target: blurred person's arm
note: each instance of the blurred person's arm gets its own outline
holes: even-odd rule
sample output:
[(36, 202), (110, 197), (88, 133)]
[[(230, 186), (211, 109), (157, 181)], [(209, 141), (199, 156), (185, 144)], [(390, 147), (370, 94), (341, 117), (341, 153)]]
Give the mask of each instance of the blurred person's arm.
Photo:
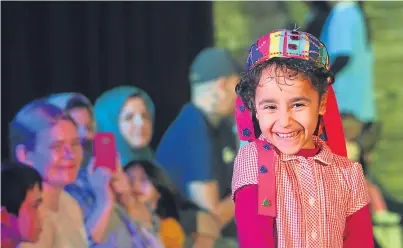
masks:
[(189, 153), (187, 154), (189, 166), (187, 173), (186, 173), (191, 179), (187, 186), (188, 195), (191, 201), (193, 202), (201, 208), (204, 209), (217, 216), (222, 227), (234, 217), (234, 206), (230, 196), (220, 200), (219, 186), (214, 174), (211, 163), (211, 148), (207, 145), (203, 145), (202, 141), (197, 143), (198, 144), (193, 143)]
[(369, 195), (371, 199), (371, 208), (373, 213), (385, 211), (387, 210), (387, 206), (385, 202), (384, 198), (381, 192), (378, 187), (369, 180), (367, 180), (367, 184)]
[(217, 239), (220, 235), (221, 231), (219, 220), (213, 214), (203, 210), (198, 210), (196, 218), (196, 233), (193, 234), (194, 243), (192, 248), (213, 248)]
[(329, 33), (328, 44), (326, 44), (329, 54), (335, 58), (331, 64), (331, 71), (336, 75), (348, 64), (349, 60), (354, 48), (355, 32), (356, 25), (357, 21), (357, 16), (352, 14), (350, 10), (345, 11), (339, 10), (333, 10), (334, 12), (330, 22), (328, 31)]
[(103, 242), (106, 236), (106, 232), (114, 205), (113, 201), (108, 200), (106, 201), (101, 200), (97, 200), (96, 207), (92, 212), (90, 216), (86, 220), (86, 225), (88, 233), (91, 237), (92, 243), (98, 244)]
[[(85, 225), (89, 239), (90, 246), (95, 244), (102, 243), (106, 235), (106, 232), (110, 217), (115, 203), (109, 184), (111, 176), (111, 172), (101, 167), (88, 174), (88, 182), (80, 182), (79, 179), (73, 184), (67, 186), (66, 190), (79, 204), (83, 212)], [(93, 192), (95, 195), (95, 204), (89, 204), (89, 194), (83, 187), (87, 183), (91, 184), (86, 186), (92, 187)], [(88, 171), (92, 170), (94, 166), (90, 165)]]
[[(196, 132), (192, 131), (186, 135), (188, 151), (183, 151), (186, 161), (186, 165), (184, 165), (185, 174), (189, 177), (187, 188), (187, 192), (189, 199), (201, 208), (208, 211), (216, 216), (220, 224), (220, 228), (221, 228), (234, 218), (234, 205), (230, 197), (230, 196), (220, 199), (220, 190), (213, 167), (217, 165), (212, 164), (214, 153), (211, 146), (210, 139), (207, 133), (202, 131)], [(231, 179), (229, 176), (228, 183), (230, 189)], [(196, 129), (204, 130), (203, 126)]]
[(221, 200), (217, 209), (217, 214), (220, 220), (220, 222), (223, 227), (231, 221), (233, 220), (235, 212), (235, 205), (232, 199), (231, 200), (231, 196), (228, 196)]
[(189, 184), (189, 192), (190, 198), (195, 204), (211, 213), (216, 215), (220, 224), (221, 228), (234, 218), (234, 204), (230, 196), (226, 197), (220, 201), (219, 196), (219, 192), (217, 182), (213, 181), (204, 182), (202, 181), (194, 181)]

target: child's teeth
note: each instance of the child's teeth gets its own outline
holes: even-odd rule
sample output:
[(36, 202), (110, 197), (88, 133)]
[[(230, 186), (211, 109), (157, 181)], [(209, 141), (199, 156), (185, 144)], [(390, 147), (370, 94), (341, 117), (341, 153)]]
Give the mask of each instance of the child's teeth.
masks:
[(281, 138), (291, 138), (297, 135), (298, 133), (298, 131), (294, 132), (285, 134), (281, 133), (277, 133), (277, 135)]

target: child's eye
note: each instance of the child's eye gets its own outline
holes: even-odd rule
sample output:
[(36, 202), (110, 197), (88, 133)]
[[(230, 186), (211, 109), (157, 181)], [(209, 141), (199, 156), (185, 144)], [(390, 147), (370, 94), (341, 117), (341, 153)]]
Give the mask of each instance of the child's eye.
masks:
[(275, 110), (276, 108), (276, 106), (272, 105), (265, 105), (264, 108), (265, 109)]
[(292, 106), (295, 108), (300, 108), (305, 106), (305, 104), (301, 103), (296, 103)]

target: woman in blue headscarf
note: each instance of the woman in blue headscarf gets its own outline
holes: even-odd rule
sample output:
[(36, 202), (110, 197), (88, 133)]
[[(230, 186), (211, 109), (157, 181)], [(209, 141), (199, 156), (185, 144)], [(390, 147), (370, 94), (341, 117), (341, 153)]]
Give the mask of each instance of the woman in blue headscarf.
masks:
[(144, 160), (153, 159), (153, 153), (149, 147), (152, 136), (154, 116), (155, 111), (154, 106), (149, 96), (142, 90), (138, 88), (129, 86), (120, 86), (104, 92), (96, 101), (94, 109), (95, 117), (99, 132), (113, 132), (116, 138), (117, 148), (121, 157), (122, 165), (126, 165), (130, 161), (136, 159), (140, 159)]
[(154, 166), (155, 177), (159, 179), (159, 184), (170, 191), (178, 202), (180, 219), (182, 225), (185, 230), (187, 236), (196, 233), (213, 233), (215, 232), (204, 227), (208, 226), (212, 226), (208, 223), (216, 221), (209, 213), (198, 208), (193, 203), (182, 201), (175, 186), (164, 169), (158, 164), (154, 158), (154, 153), (149, 145), (152, 138), (155, 115), (155, 110), (154, 105), (147, 93), (140, 89), (133, 86), (119, 86), (105, 92), (96, 100), (94, 108), (94, 114), (98, 132), (113, 132), (116, 138), (118, 152), (120, 153), (121, 160), (124, 167), (132, 162), (141, 160), (150, 162), (149, 166)]
[(160, 169), (162, 176), (164, 186), (168, 187), (173, 193), (175, 190), (174, 185), (160, 166), (159, 167), (154, 159), (154, 154), (149, 145), (152, 139), (155, 113), (155, 108), (151, 99), (145, 91), (133, 86), (119, 86), (105, 92), (96, 100), (94, 108), (94, 114), (98, 132), (112, 132), (115, 136), (117, 145), (117, 149), (120, 155), (122, 165), (124, 166), (134, 160), (147, 160)]

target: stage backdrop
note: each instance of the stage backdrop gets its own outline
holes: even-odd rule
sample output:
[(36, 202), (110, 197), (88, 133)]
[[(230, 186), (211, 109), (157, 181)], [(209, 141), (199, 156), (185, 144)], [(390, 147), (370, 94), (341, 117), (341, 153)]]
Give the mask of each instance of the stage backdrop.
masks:
[(1, 129), (2, 159), (8, 158), (8, 124), (18, 109), (31, 100), (51, 93), (71, 91), (83, 93), (93, 101), (104, 91), (115, 86), (126, 84), (140, 87), (149, 93), (156, 105), (156, 126), (152, 146), (156, 146), (163, 133), (185, 102), (189, 100), (189, 87), (187, 79), (188, 68), (192, 60), (201, 49), (213, 44), (212, 2), (201, 2), (42, 2), (38, 3), (28, 2), (1, 2), (1, 9), (1, 63)]

